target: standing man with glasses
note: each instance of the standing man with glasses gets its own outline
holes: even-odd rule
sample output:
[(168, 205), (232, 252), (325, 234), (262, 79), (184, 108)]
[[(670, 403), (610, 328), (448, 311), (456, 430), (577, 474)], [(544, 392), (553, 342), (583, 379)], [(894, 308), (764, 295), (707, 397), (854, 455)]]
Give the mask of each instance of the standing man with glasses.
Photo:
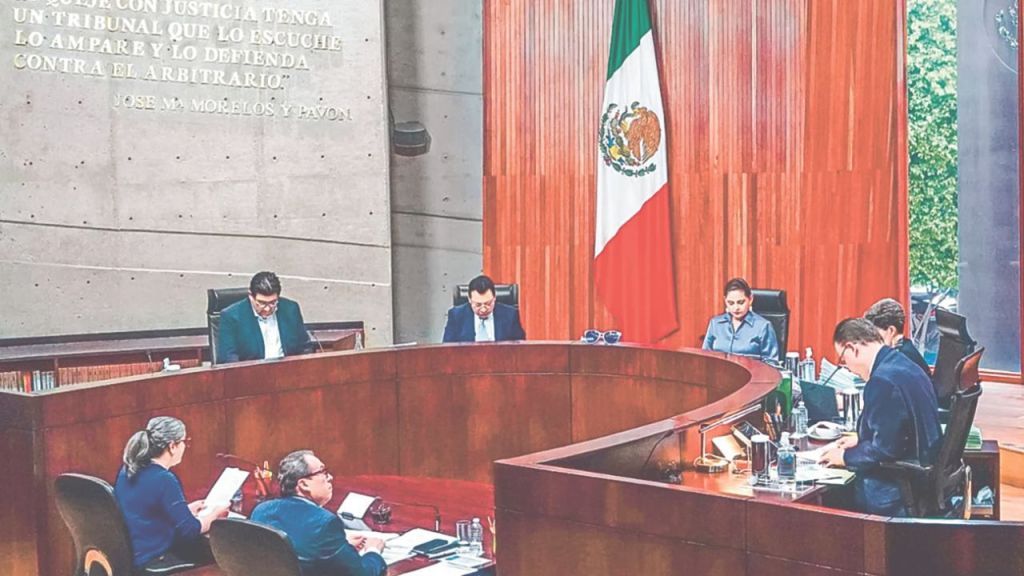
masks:
[(488, 276), (482, 275), (473, 279), (468, 286), (469, 302), (449, 309), (442, 342), (483, 342), (525, 340), (526, 336), (521, 324), (517, 308), (497, 302), (494, 282)]
[(939, 423), (937, 401), (931, 382), (918, 366), (900, 352), (886, 345), (873, 323), (865, 318), (850, 318), (838, 323), (833, 339), (840, 366), (844, 365), (867, 382), (864, 389), (864, 404), (855, 437), (843, 437), (833, 449), (823, 455), (821, 464), (850, 467), (858, 473), (854, 486), (854, 501), (858, 509), (867, 513), (894, 516), (906, 516), (906, 510), (898, 484), (879, 464), (901, 460), (919, 460), (924, 467), (932, 463), (940, 445), (942, 435)]
[(341, 517), (323, 508), (333, 497), (332, 474), (311, 450), (299, 450), (289, 454), (280, 462), (278, 474), (281, 497), (260, 504), (252, 511), (251, 520), (285, 532), (298, 558), (304, 576), (379, 576), (386, 573), (387, 566), (381, 554), (386, 543), (378, 538), (357, 536), (347, 537)]
[(272, 272), (262, 271), (253, 276), (250, 282), (248, 298), (225, 308), (221, 313), (220, 326), (217, 342), (218, 363), (226, 363), (250, 360), (279, 358), (311, 351), (309, 336), (306, 330), (299, 305), (294, 301), (280, 297), (281, 285), (277, 275)]

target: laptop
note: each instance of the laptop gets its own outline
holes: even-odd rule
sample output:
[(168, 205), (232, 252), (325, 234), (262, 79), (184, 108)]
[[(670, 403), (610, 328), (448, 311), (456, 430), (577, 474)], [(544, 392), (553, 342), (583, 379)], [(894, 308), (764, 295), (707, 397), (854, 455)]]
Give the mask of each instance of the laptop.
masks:
[(821, 421), (840, 421), (835, 389), (829, 386), (807, 381), (801, 380), (800, 385), (804, 404), (808, 412), (808, 425)]

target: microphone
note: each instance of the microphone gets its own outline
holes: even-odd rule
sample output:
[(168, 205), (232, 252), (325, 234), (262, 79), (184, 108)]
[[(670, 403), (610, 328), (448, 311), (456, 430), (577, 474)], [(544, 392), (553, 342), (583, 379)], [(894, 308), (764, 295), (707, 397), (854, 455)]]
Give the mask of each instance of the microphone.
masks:
[(436, 532), (440, 532), (441, 518), (440, 512), (438, 506), (432, 504), (416, 503), (392, 502), (392, 505), (426, 508), (433, 510), (435, 518), (434, 519), (435, 524), (434, 531)]
[(268, 498), (271, 492), (265, 481), (270, 479), (271, 475), (266, 462), (261, 466), (252, 461), (230, 453), (216, 453), (215, 458), (222, 460), (234, 460), (246, 466), (253, 468), (252, 475), (256, 482), (259, 493), (262, 498)]
[(307, 335), (316, 343), (318, 348), (321, 353), (326, 352), (320, 341), (317, 337), (312, 330), (307, 330)]

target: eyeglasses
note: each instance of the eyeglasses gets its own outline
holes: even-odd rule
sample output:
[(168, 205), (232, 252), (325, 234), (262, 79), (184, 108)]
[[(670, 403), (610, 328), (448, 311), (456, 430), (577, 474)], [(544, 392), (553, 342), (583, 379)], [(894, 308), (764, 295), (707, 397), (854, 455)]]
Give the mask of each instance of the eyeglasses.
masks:
[(478, 302), (470, 301), (470, 305), (473, 310), (477, 310), (486, 309), (492, 308), (496, 301), (496, 297), (484, 302)]
[(280, 299), (276, 299), (268, 302), (259, 300), (252, 296), (251, 300), (253, 303), (253, 305), (259, 309), (267, 310), (271, 310), (275, 309), (278, 305)]
[(183, 444), (187, 447), (190, 447), (192, 442), (192, 438), (190, 437), (186, 437), (176, 442)]
[(334, 477), (327, 468), (328, 467), (324, 467), (319, 470), (310, 473), (300, 477), (298, 480), (311, 478), (321, 474), (323, 474), (327, 477)]
[(601, 331), (594, 329), (587, 329), (580, 340), (589, 344), (594, 344), (602, 341), (607, 344), (616, 344), (620, 342), (622, 335), (621, 331), (615, 330)]

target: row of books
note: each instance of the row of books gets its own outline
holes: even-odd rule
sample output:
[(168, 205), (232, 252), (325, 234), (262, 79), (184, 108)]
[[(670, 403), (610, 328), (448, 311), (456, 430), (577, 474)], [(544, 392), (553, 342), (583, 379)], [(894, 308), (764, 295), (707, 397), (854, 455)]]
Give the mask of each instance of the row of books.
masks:
[[(30, 393), (44, 391), (76, 384), (88, 383), (159, 372), (163, 369), (163, 362), (144, 362), (138, 363), (94, 366), (64, 367), (58, 369), (59, 374), (52, 370), (0, 372), (0, 390), (15, 391)], [(199, 366), (199, 360), (190, 359), (175, 362), (184, 369)]]

